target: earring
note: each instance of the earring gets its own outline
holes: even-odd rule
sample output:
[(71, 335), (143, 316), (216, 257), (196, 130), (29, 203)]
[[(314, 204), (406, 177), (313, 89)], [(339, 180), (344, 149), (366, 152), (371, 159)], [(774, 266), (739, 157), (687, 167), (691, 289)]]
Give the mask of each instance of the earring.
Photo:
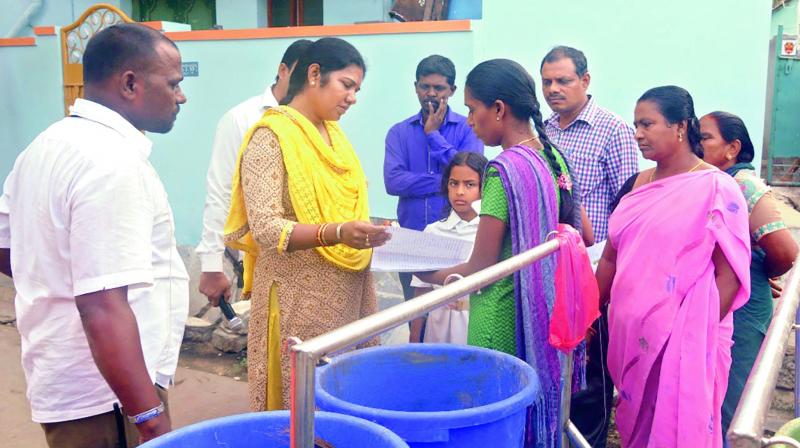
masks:
[(680, 131), (678, 135), (679, 137), (679, 142), (682, 142), (683, 140), (683, 133), (681, 132)]
[(311, 86), (315, 86), (315, 81), (311, 81)]
[(496, 116), (496, 121), (500, 121), (500, 117), (498, 116)]
[(733, 156), (729, 154), (727, 154), (726, 157), (727, 160), (732, 160), (733, 158)]

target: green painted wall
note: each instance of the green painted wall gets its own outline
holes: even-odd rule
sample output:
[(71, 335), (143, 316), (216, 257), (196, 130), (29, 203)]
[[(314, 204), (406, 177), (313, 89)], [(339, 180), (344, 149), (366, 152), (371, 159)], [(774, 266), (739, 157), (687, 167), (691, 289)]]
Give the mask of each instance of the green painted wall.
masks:
[(0, 47), (0, 140), (0, 177), (4, 180), (11, 169), (17, 154), (23, 150), (35, 137), (38, 133), (63, 116), (64, 107), (63, 100), (61, 57), (59, 39), (55, 36), (38, 37), (36, 47)]
[(266, 1), (260, 0), (216, 0), (216, 22), (225, 29), (241, 29), (263, 27), (267, 27)]
[(793, 34), (797, 33), (797, 22), (798, 18), (797, 14), (798, 4), (800, 0), (789, 0), (782, 6), (773, 11), (771, 21), (771, 36), (777, 35), (778, 26), (783, 26), (785, 34)]
[[(44, 0), (40, 9), (32, 18), (30, 25), (24, 28), (19, 36), (33, 36), (33, 26), (64, 26), (73, 22), (86, 10), (93, 5), (101, 2), (93, 0)], [(30, 2), (26, 0), (0, 0), (0, 37), (5, 37), (27, 8)], [(131, 14), (131, 0), (103, 0), (102, 3), (110, 4), (120, 9), (127, 14)]]
[[(666, 84), (682, 85), (694, 95), (698, 114), (721, 108), (743, 116), (755, 141), (762, 141), (770, 8), (762, 2), (715, 0), (677, 0), (670, 2), (607, 0), (601, 3), (584, 0), (559, 3), (557, 11), (544, 0), (483, 1), (483, 20), (473, 22), (474, 32), (361, 36), (346, 37), (363, 53), (369, 68), (358, 103), (343, 119), (342, 124), (360, 156), (368, 176), (372, 215), (394, 216), (396, 200), (383, 192), (382, 168), (385, 133), (392, 124), (416, 112), (417, 104), (412, 85), (415, 66), (421, 58), (435, 52), (451, 57), (456, 65), (458, 90), (451, 104), (463, 114), (463, 82), (469, 69), (483, 59), (507, 56), (524, 64), (538, 79), (539, 59), (552, 45), (569, 44), (585, 50), (593, 78), (591, 90), (600, 103), (631, 121), (636, 99), (649, 87)], [(181, 244), (195, 244), (199, 239), (205, 187), (204, 182), (215, 123), (227, 108), (262, 91), (272, 80), (282, 53), (291, 40), (284, 39), (178, 42), (184, 61), (198, 61), (201, 74), (182, 83), (188, 99), (171, 134), (151, 136), (156, 144), (152, 158), (168, 190), (177, 221), (177, 236)], [(39, 131), (61, 116), (60, 58), (54, 38), (37, 39), (38, 47), (0, 48), (0, 134), (4, 138), (0, 156), (0, 177), (5, 177), (15, 157)]]
[[(673, 84), (686, 88), (693, 95), (697, 113), (701, 114), (720, 109), (738, 114), (744, 119), (754, 141), (760, 142), (763, 131), (770, 15), (770, 6), (764, 2), (713, 0), (696, 1), (684, 0), (670, 2), (609, 0), (599, 3), (587, 0), (559, 3), (556, 12), (549, 1), (533, 0), (510, 2), (484, 2), (483, 20), (476, 23), (476, 58), (508, 57), (520, 62), (540, 79), (538, 71), (542, 56), (553, 46), (563, 44), (582, 49), (587, 56), (592, 81), (590, 91), (600, 103), (632, 123), (635, 101), (650, 87)], [(760, 148), (757, 148), (756, 160), (760, 159)], [(642, 167), (650, 163), (642, 161)]]
[(350, 0), (323, 0), (323, 16), (324, 24), (350, 24), (359, 22), (376, 21), (391, 21), (388, 12), (393, 4), (393, 0), (362, 0), (357, 2)]

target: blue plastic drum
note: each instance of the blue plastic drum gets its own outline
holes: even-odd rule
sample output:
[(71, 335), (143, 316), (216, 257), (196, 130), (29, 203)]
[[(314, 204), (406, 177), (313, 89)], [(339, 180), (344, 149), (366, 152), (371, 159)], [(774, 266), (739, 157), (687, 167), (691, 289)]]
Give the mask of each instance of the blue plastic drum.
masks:
[[(141, 448), (174, 448), (181, 447), (204, 448), (289, 448), (290, 439), (289, 426), (289, 411), (276, 411), (242, 414), (205, 421), (176, 430), (142, 445)], [(315, 435), (327, 444), (319, 444), (327, 448), (408, 448), (407, 443), (387, 429), (374, 423), (350, 416), (318, 411), (315, 415)]]
[(446, 344), (409, 344), (400, 346), (379, 347), (351, 352), (337, 357), (328, 365), (317, 369), (316, 401), (320, 409), (355, 416), (375, 422), (389, 429), (407, 441), (412, 448), (522, 447), (523, 443), (527, 409), (531, 406), (540, 388), (534, 369), (518, 358), (499, 352), (475, 347)]

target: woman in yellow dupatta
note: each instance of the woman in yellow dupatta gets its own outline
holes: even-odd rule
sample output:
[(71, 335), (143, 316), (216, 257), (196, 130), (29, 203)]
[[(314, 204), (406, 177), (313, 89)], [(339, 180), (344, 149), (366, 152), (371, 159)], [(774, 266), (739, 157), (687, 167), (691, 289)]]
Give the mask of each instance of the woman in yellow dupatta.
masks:
[(358, 158), (337, 122), (355, 100), (365, 72), (364, 60), (353, 46), (341, 39), (324, 38), (317, 41), (300, 57), (290, 79), (289, 91), (283, 106), (269, 109), (245, 137), (239, 156), (233, 182), (231, 209), (225, 228), (226, 244), (245, 253), (245, 293), (251, 296), (252, 304), (248, 338), (248, 365), (250, 408), (255, 411), (288, 408), (290, 363), (283, 341), (292, 336), (308, 339), (375, 312), (377, 307), (372, 278), (368, 270), (372, 248), (383, 244), (389, 237), (384, 228), (369, 223), (366, 179)]

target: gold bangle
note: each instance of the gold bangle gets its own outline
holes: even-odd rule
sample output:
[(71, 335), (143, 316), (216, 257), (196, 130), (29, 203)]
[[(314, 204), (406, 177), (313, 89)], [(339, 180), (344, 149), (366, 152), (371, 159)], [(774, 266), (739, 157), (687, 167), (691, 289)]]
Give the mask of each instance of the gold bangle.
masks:
[(320, 224), (318, 227), (316, 235), (316, 239), (318, 244), (320, 247), (324, 246), (321, 235), (322, 233), (323, 228), (323, 224)]
[(322, 246), (329, 246), (329, 244), (326, 239), (325, 236), (325, 232), (328, 227), (331, 223), (326, 223), (321, 226), (320, 236), (322, 242)]
[(343, 228), (344, 223), (339, 223), (336, 228), (336, 237), (337, 243), (342, 243), (341, 232), (342, 226)]

